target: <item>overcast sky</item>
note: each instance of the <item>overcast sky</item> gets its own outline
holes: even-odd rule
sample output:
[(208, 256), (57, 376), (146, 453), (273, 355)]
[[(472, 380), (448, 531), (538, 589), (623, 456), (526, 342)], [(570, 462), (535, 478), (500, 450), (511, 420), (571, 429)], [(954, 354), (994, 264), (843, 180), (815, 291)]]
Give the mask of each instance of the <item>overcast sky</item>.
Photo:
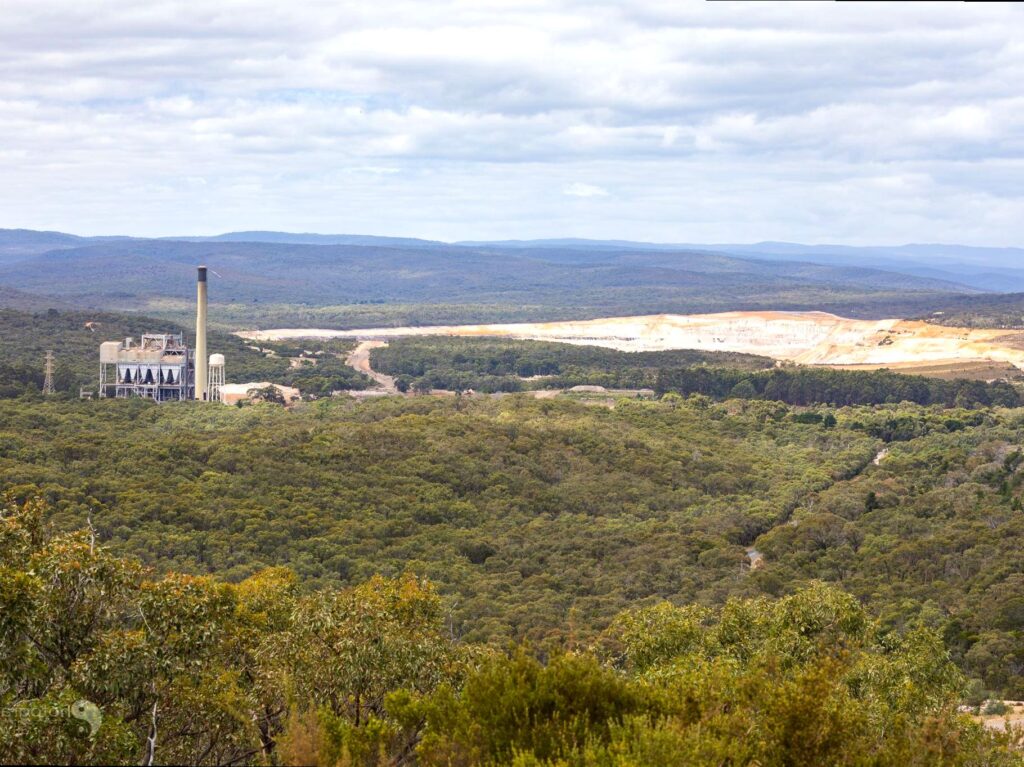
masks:
[(789, 241), (894, 244), (914, 241), (1024, 246), (1024, 9), (1010, 4), (691, 2), (672, 0), (491, 2), (211, 0), (3, 0), (0, 25), (0, 227), (46, 228), (85, 234), (174, 235), (257, 229), (417, 236), (441, 239), (584, 237), (686, 242)]

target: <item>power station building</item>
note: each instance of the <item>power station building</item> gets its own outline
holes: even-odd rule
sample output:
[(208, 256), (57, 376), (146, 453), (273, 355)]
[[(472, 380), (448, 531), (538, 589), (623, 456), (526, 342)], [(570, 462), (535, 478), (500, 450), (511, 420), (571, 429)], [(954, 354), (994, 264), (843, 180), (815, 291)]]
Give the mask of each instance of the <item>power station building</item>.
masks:
[(219, 400), (219, 388), (224, 382), (224, 355), (215, 353), (206, 359), (206, 266), (198, 269), (197, 302), (197, 328), (195, 349), (188, 347), (182, 334), (143, 334), (139, 340), (127, 338), (123, 341), (104, 342), (100, 345), (99, 396), (120, 398), (143, 397), (160, 402), (186, 400)]
[(121, 342), (104, 342), (100, 346), (99, 396), (123, 398), (138, 397), (150, 398), (159, 402), (194, 399), (195, 391), (194, 356), (192, 351), (184, 342), (182, 334), (144, 334), (138, 343), (130, 337)]

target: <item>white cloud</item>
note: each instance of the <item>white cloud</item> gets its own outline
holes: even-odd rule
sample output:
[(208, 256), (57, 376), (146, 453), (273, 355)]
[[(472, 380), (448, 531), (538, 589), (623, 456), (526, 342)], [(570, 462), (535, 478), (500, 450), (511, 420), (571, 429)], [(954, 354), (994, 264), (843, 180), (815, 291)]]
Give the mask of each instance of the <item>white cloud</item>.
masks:
[(600, 186), (579, 182), (574, 182), (563, 187), (563, 195), (586, 198), (608, 196), (608, 191)]
[[(773, 239), (873, 242), (930, 239), (1016, 245), (1024, 244), (1024, 199), (1019, 182), (1024, 156), (1024, 10), (1010, 5), (897, 4), (869, 16), (859, 7), (637, 0), (594, 4), (579, 0), (464, 2), (453, 0), (312, 0), (288, 6), (269, 0), (159, 0), (127, 5), (119, 0), (5, 0), (0, 40), (0, 226), (54, 228), (89, 233), (167, 234), (257, 228), (374, 232), (447, 238), (582, 236), (722, 241)], [(565, 197), (609, 197), (598, 209)]]

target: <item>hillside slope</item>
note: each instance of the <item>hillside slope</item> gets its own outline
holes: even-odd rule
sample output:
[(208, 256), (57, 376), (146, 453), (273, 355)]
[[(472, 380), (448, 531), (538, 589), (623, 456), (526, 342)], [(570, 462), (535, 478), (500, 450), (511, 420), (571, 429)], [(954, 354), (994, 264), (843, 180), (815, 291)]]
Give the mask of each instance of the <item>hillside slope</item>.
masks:
[(858, 267), (767, 261), (699, 251), (581, 251), (577, 249), (540, 249), (527, 252), (453, 246), (409, 247), (340, 244), (320, 245), (239, 241), (109, 240), (78, 247), (64, 247), (0, 264), (0, 285), (26, 292), (45, 293), (108, 309), (145, 308), (158, 301), (191, 299), (195, 265), (206, 262), (216, 273), (211, 288), (214, 302), (242, 304), (303, 304), (316, 306), (362, 304), (468, 304), (536, 307), (537, 319), (573, 308), (575, 316), (662, 311), (687, 312), (750, 308), (825, 308), (850, 315), (893, 316), (897, 306), (932, 306), (939, 299), (970, 290), (957, 283)]
[[(815, 409), (835, 418), (808, 420), (808, 411), (774, 402), (620, 401), (611, 409), (569, 400), (416, 397), (365, 402), (324, 400), (287, 410), (267, 405), (247, 408), (112, 401), (79, 402), (0, 400), (0, 472), (10, 486), (39, 485), (53, 504), (56, 529), (76, 529), (90, 517), (99, 537), (155, 566), (239, 580), (268, 565), (290, 564), (309, 585), (359, 582), (376, 573), (414, 572), (434, 578), (451, 598), (450, 630), (468, 639), (551, 638), (569, 633), (586, 641), (624, 607), (659, 598), (718, 605), (730, 595), (782, 594), (812, 579), (830, 580), (859, 597), (892, 628), (923, 621), (944, 631), (949, 651), (969, 675), (1015, 699), (1024, 695), (1020, 558), (1024, 480), (1022, 411), (992, 408), (971, 411), (902, 405)], [(750, 547), (765, 555), (759, 568), (748, 569)]]

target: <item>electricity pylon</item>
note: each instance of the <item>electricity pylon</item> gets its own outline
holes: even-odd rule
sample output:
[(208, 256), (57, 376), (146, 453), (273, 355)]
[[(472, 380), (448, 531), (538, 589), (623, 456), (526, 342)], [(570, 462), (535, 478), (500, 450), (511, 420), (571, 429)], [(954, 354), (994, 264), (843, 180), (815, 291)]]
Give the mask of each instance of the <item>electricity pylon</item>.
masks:
[(42, 391), (43, 395), (50, 395), (54, 394), (53, 374), (53, 367), (54, 359), (52, 350), (47, 350), (45, 358), (45, 376)]

